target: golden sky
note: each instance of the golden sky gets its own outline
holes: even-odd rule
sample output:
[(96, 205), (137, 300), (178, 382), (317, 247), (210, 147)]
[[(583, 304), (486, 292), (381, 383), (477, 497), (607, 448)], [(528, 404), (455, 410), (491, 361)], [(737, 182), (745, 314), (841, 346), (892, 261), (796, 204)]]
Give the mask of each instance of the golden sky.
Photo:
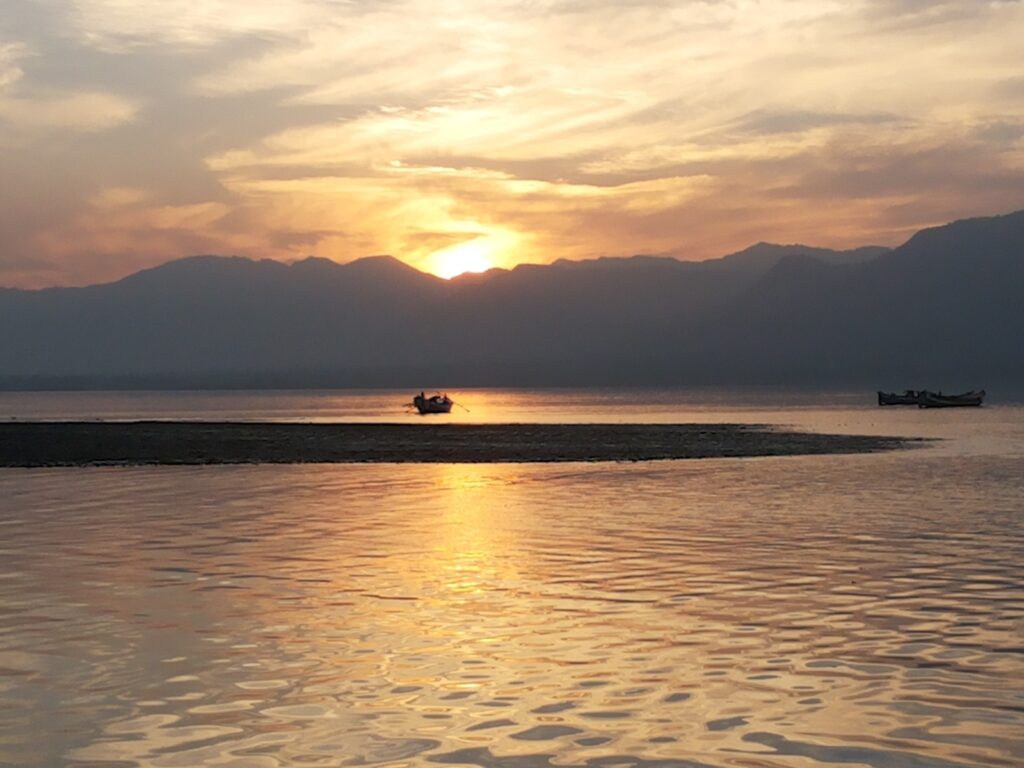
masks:
[(908, 0), (520, 0), (4, 0), (0, 21), (0, 285), (31, 286), (101, 282), (174, 258), (205, 252), (291, 260), (313, 254), (342, 261), (386, 252), (433, 273), (572, 258), (650, 253), (697, 259), (719, 256), (761, 240), (839, 247), (897, 244), (922, 226), (1024, 208), (1024, 3)]

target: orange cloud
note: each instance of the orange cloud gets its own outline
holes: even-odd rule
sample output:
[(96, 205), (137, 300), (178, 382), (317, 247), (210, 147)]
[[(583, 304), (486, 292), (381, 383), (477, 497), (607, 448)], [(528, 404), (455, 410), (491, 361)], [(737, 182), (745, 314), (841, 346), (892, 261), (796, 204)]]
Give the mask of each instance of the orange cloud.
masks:
[(13, 39), (0, 42), (0, 147), (10, 150), (0, 165), (19, 199), (0, 191), (0, 236), (10, 247), (0, 259), (0, 281), (90, 281), (198, 250), (290, 259), (314, 253), (340, 260), (386, 251), (429, 270), (470, 241), (495, 264), (642, 252), (705, 259), (765, 238), (833, 246), (896, 242), (906, 233), (941, 220), (1024, 207), (1024, 103), (1017, 62), (1024, 3), (928, 4), (898, 0), (769, 0), (765, 2), (518, 2), (428, 3), (424, 0), (345, 4), (316, 0), (254, 0), (242, 14), (230, 0), (196, 4), (179, 0), (81, 0), (54, 10), (50, 29), (24, 22)]

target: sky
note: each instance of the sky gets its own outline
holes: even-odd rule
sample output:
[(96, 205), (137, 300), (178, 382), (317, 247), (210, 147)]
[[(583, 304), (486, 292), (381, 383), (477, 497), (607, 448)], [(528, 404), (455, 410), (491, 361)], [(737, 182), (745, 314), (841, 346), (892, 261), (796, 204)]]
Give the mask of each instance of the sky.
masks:
[(696, 260), (720, 256), (761, 240), (837, 247), (898, 244), (921, 227), (1024, 208), (1024, 2), (871, 0), (247, 0), (4, 0), (0, 17), (0, 286), (78, 285), (106, 281), (178, 257), (208, 253), (294, 260), (313, 254), (343, 262), (384, 252), (437, 275), (519, 263), (646, 253)]

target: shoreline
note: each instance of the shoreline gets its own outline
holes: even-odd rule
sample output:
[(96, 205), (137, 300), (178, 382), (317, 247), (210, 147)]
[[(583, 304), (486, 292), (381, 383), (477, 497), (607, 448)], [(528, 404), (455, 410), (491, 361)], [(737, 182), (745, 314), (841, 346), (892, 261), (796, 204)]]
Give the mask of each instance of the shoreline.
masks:
[(0, 468), (165, 465), (341, 463), (537, 463), (626, 461), (870, 453), (908, 448), (923, 441), (909, 438), (809, 433), (748, 424), (454, 424), (203, 422), (188, 421), (76, 422), (0, 422)]

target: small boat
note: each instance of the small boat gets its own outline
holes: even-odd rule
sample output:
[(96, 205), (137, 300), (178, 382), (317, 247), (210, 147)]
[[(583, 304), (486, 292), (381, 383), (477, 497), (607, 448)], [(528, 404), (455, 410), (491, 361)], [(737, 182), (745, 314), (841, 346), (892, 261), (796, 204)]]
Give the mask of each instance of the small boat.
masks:
[(878, 391), (877, 393), (879, 406), (896, 405), (918, 405), (922, 392), (908, 389), (901, 394)]
[(934, 393), (925, 390), (920, 393), (918, 404), (919, 408), (976, 407), (981, 405), (986, 394), (985, 390), (967, 392), (954, 395), (944, 395), (940, 392)]
[(428, 397), (422, 391), (412, 399), (412, 406), (416, 408), (421, 415), (428, 414), (434, 414), (449, 413), (454, 403), (446, 394), (438, 394)]

